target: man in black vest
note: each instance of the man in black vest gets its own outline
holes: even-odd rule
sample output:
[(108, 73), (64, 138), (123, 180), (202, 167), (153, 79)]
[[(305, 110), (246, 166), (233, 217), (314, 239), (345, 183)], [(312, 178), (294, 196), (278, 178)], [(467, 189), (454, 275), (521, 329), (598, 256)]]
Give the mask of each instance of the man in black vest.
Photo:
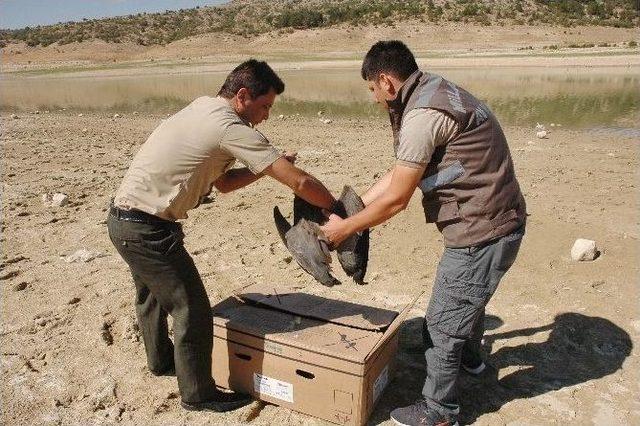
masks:
[(362, 196), (366, 208), (358, 214), (343, 220), (333, 214), (322, 229), (332, 245), (336, 246), (348, 236), (381, 223), (405, 209), (416, 187), (424, 193), (422, 202), (427, 222), (434, 222), (444, 237), (445, 249), (439, 264), (425, 320), (427, 376), (423, 390), (423, 399), (411, 406), (396, 409), (391, 414), (392, 421), (400, 425), (428, 425), (449, 426), (457, 424), (459, 409), (456, 388), (460, 367), (471, 374), (479, 375), (486, 367), (480, 352), (484, 326), (485, 307), (495, 291), (499, 282), (516, 258), (524, 232), (526, 208), (515, 174), (506, 139), (497, 120), (488, 107), (463, 89), (437, 75), (420, 72), (412, 52), (401, 41), (381, 41), (372, 46), (364, 59), (361, 73), (376, 101), (388, 110), (393, 131), (396, 162), (393, 168)]

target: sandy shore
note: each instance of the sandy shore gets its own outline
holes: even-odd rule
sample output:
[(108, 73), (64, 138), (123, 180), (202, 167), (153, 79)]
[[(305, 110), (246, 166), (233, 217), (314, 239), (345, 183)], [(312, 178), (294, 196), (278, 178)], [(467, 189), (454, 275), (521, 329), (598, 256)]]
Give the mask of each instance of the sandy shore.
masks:
[[(155, 378), (146, 370), (143, 347), (135, 325), (132, 284), (126, 266), (109, 242), (104, 223), (107, 205), (134, 153), (162, 117), (139, 115), (114, 119), (105, 115), (23, 114), (18, 120), (2, 114), (2, 261), (1, 372), (2, 424), (43, 424), (326, 424), (318, 420), (261, 402), (223, 416), (184, 412), (179, 406), (175, 378)], [(638, 315), (638, 140), (553, 127), (548, 140), (536, 139), (533, 128), (506, 128), (521, 185), (527, 198), (530, 216), (521, 254), (488, 307), (489, 319), (485, 349), (499, 376), (478, 381), (465, 376), (461, 384), (463, 422), (482, 425), (511, 424), (639, 424), (640, 416), (638, 399), (640, 319)], [(215, 201), (196, 210), (185, 223), (186, 244), (203, 276), (212, 304), (229, 295), (235, 288), (255, 282), (298, 282), (314, 288), (319, 286), (292, 262), (277, 236), (270, 214), (274, 204), (290, 212), (291, 195), (274, 181), (264, 180), (230, 195), (215, 195)], [(328, 126), (314, 118), (271, 119), (261, 130), (280, 147), (299, 151), (299, 164), (321, 178), (337, 194), (346, 182), (361, 192), (392, 163), (390, 133), (386, 121), (336, 119)], [(337, 272), (344, 284), (326, 294), (397, 306), (422, 290), (429, 292), (443, 243), (435, 228), (424, 224), (417, 195), (407, 210), (373, 231), (367, 286), (359, 287)], [(389, 411), (418, 397), (425, 371), (419, 329), (427, 300), (419, 302), (401, 332), (398, 374), (386, 389), (370, 423), (389, 425)], [(593, 262), (577, 263), (570, 260), (570, 250), (575, 238), (594, 238), (603, 254)], [(41, 194), (61, 191), (69, 196), (70, 204), (58, 208), (44, 207)], [(67, 263), (64, 258), (82, 248), (103, 254), (90, 262)]]

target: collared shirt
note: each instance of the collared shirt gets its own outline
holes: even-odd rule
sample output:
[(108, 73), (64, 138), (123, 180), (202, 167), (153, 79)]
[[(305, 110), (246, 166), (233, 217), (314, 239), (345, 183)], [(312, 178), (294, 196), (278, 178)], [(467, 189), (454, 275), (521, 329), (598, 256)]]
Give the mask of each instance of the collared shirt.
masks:
[(263, 135), (242, 120), (225, 98), (204, 96), (196, 99), (189, 105), (160, 124), (149, 137), (135, 156), (114, 198), (114, 205), (125, 210), (134, 209), (149, 213), (168, 220), (187, 219), (187, 212), (198, 205), (200, 198), (211, 191), (214, 181), (233, 166), (237, 159), (257, 175), (282, 156)]
[(407, 167), (422, 168), (428, 164), (436, 147), (446, 144), (458, 134), (458, 126), (455, 120), (449, 115), (439, 110), (428, 108), (417, 108), (408, 112), (403, 119), (401, 124), (398, 143), (395, 149), (396, 163)]

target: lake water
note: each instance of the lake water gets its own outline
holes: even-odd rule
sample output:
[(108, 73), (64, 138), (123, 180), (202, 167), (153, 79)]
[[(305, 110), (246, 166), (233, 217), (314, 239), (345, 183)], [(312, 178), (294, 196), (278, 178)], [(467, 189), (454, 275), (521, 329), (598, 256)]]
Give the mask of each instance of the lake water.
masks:
[[(504, 124), (530, 126), (536, 123), (558, 123), (566, 127), (581, 128), (631, 130), (633, 134), (640, 129), (640, 69), (635, 67), (581, 68), (510, 68), (440, 68), (429, 70), (447, 78), (470, 91), (489, 105)], [(0, 82), (0, 108), (4, 110), (52, 110), (102, 111), (126, 113), (134, 111), (168, 113), (178, 110), (196, 97), (206, 94), (215, 95), (227, 72), (183, 72), (170, 75), (168, 70), (166, 74), (91, 76), (69, 74), (61, 75), (22, 75), (4, 74)], [(373, 103), (357, 68), (283, 70), (278, 72), (287, 86), (283, 95), (277, 102), (272, 114), (291, 114), (314, 115), (321, 109), (329, 116), (380, 117), (384, 115)]]

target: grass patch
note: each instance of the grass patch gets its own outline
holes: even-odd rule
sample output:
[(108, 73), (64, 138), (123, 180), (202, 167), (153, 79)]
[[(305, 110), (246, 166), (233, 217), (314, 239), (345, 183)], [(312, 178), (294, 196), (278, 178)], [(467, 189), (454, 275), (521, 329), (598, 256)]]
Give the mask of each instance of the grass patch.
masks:
[(492, 99), (487, 102), (501, 122), (511, 125), (530, 126), (535, 122), (548, 123), (560, 123), (568, 127), (580, 128), (601, 125), (609, 125), (615, 123), (621, 118), (638, 111), (640, 107), (640, 92), (636, 90), (620, 90), (604, 95), (575, 95), (565, 94), (541, 98), (537, 97), (511, 98)]

